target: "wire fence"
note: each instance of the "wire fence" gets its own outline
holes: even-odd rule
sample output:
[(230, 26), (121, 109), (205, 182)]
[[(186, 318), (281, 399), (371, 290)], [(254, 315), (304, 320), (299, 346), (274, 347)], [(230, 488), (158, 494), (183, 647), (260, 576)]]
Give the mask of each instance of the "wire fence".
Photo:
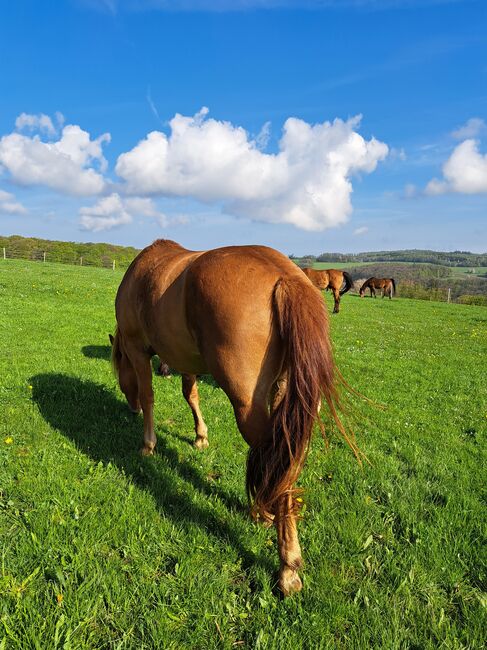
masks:
[(76, 253), (61, 253), (57, 251), (51, 251), (40, 249), (24, 250), (7, 247), (0, 247), (0, 259), (7, 260), (11, 259), (41, 262), (57, 263), (70, 265), (122, 270), (126, 270), (131, 261), (122, 260), (122, 261), (115, 259), (106, 253), (95, 258), (92, 254), (88, 256), (83, 256)]

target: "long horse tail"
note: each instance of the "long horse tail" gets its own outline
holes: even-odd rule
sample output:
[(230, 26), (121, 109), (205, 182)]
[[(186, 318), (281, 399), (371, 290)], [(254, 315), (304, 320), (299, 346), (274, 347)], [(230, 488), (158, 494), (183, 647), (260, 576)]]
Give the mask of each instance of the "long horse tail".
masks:
[(391, 278), (391, 280), (393, 288), (393, 295), (397, 294), (396, 293), (396, 287), (394, 279), (395, 278)]
[(353, 287), (353, 280), (351, 275), (347, 271), (343, 271), (343, 278), (345, 282), (345, 286), (339, 291), (340, 295), (342, 295), (348, 291)]
[(299, 510), (294, 483), (298, 478), (306, 458), (314, 424), (318, 421), (324, 435), (324, 427), (318, 418), (322, 397), (326, 402), (331, 414), (339, 429), (358, 458), (359, 453), (352, 436), (348, 435), (338, 416), (339, 399), (335, 381), (335, 367), (328, 332), (328, 318), (325, 305), (318, 291), (310, 285), (295, 278), (283, 278), (276, 284), (273, 298), (275, 319), (284, 347), (283, 371), (287, 372), (287, 383), (283, 396), (271, 415), (272, 435), (262, 444), (251, 449), (248, 454), (246, 484), (248, 497), (254, 502), (253, 513), (270, 522), (276, 513), (279, 499), (287, 495), (292, 499), (294, 512)]
[(121, 343), (120, 339), (121, 335), (117, 327), (114, 336), (110, 336), (110, 340), (112, 345), (111, 360), (113, 369), (116, 376), (118, 377), (120, 364), (122, 357)]

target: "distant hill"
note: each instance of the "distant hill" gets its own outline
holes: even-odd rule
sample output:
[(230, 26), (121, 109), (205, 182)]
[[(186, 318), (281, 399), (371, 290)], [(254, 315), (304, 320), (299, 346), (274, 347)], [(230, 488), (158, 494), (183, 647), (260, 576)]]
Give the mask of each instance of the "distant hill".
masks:
[[(477, 254), (465, 251), (439, 252), (428, 250), (411, 249), (412, 250), (366, 252), (354, 254), (334, 253), (323, 253), (317, 256), (311, 255), (300, 256), (299, 260), (308, 259), (318, 262), (349, 262), (358, 264), (366, 262), (402, 262), (435, 264), (453, 267), (487, 267), (487, 253)], [(293, 259), (298, 259), (294, 256), (289, 256)]]

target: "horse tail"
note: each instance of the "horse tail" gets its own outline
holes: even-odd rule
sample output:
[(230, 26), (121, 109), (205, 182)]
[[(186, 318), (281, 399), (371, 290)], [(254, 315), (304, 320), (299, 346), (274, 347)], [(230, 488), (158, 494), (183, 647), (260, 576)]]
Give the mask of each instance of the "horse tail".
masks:
[(395, 282), (393, 278), (391, 278), (391, 280), (393, 288), (393, 295), (397, 294), (396, 293), (396, 287)]
[(111, 342), (112, 346), (111, 360), (113, 369), (116, 376), (118, 377), (120, 364), (122, 357), (121, 342), (120, 340), (121, 336), (118, 328), (116, 328), (115, 335), (110, 337)]
[(341, 431), (358, 456), (354, 441), (349, 438), (338, 417), (339, 401), (335, 380), (335, 367), (328, 332), (328, 318), (324, 302), (316, 288), (296, 278), (283, 278), (275, 286), (273, 299), (275, 319), (284, 348), (283, 372), (287, 372), (287, 384), (282, 398), (271, 414), (272, 435), (263, 444), (250, 449), (248, 457), (246, 483), (248, 496), (254, 503), (253, 512), (270, 522), (276, 511), (278, 500), (287, 494), (293, 499), (293, 511), (299, 511), (299, 502), (296, 502), (294, 484), (298, 478), (307, 455), (314, 423), (318, 421), (324, 434), (324, 428), (318, 417), (322, 396), (327, 403), (332, 416)]
[(349, 272), (343, 271), (343, 278), (345, 282), (345, 286), (339, 291), (340, 295), (342, 295), (348, 291), (353, 287), (353, 281), (352, 277)]

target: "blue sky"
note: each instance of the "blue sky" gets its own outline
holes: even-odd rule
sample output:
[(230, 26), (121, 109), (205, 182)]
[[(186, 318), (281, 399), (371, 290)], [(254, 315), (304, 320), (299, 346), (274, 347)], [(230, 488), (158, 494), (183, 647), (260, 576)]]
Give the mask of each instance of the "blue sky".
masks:
[(244, 0), (79, 0), (48, 2), (17, 0), (0, 6), (0, 77), (2, 81), (0, 120), (0, 233), (80, 241), (103, 241), (140, 247), (159, 237), (169, 237), (195, 249), (243, 243), (263, 243), (293, 254), (413, 248), (487, 251), (487, 3), (483, 0)]

